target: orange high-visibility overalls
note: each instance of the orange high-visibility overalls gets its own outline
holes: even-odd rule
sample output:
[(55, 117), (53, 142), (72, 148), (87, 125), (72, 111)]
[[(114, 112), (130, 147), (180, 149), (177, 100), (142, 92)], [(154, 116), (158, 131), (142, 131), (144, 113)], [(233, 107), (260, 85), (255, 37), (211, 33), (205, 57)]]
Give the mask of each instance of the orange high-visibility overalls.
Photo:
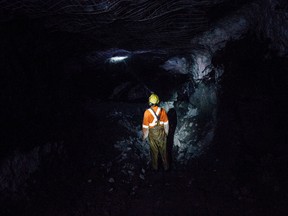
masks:
[(146, 110), (144, 114), (143, 123), (143, 128), (149, 129), (148, 138), (150, 147), (151, 161), (152, 167), (154, 170), (158, 170), (158, 154), (160, 153), (162, 160), (164, 168), (166, 171), (169, 167), (168, 166), (166, 146), (167, 140), (167, 135), (165, 134), (164, 125), (169, 123), (168, 122), (168, 117), (166, 112), (164, 109), (157, 106), (152, 106), (152, 107)]

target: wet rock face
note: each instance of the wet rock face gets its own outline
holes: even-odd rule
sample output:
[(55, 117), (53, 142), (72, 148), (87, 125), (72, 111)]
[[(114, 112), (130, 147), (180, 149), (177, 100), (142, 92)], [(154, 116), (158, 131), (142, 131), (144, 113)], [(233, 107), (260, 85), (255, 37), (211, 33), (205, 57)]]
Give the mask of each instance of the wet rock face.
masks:
[[(170, 125), (173, 130), (169, 131), (173, 134), (173, 139), (172, 143), (168, 143), (172, 150), (175, 161), (182, 163), (187, 163), (191, 159), (200, 156), (207, 148), (213, 139), (214, 134), (217, 103), (217, 86), (213, 83), (206, 83), (200, 82), (193, 87), (194, 92), (189, 95), (186, 100), (177, 99), (177, 92), (175, 92), (174, 101), (163, 102), (161, 105), (168, 111), (168, 115), (170, 117)], [(176, 113), (176, 118), (173, 118), (173, 113)]]
[(212, 63), (212, 54), (207, 50), (194, 50), (191, 54), (184, 57), (175, 57), (165, 62), (161, 67), (167, 70), (168, 73), (177, 74), (187, 74), (189, 77), (189, 81), (179, 86), (173, 92), (172, 97), (160, 104), (169, 112), (170, 109), (175, 111), (177, 118), (174, 124), (177, 125), (174, 132), (173, 130), (174, 137), (172, 146), (176, 146), (172, 149), (175, 160), (181, 163), (186, 163), (191, 159), (197, 157), (203, 153), (211, 143), (213, 139), (216, 122), (217, 101), (217, 97), (219, 86), (219, 82), (224, 71), (224, 68), (220, 66), (215, 67)]

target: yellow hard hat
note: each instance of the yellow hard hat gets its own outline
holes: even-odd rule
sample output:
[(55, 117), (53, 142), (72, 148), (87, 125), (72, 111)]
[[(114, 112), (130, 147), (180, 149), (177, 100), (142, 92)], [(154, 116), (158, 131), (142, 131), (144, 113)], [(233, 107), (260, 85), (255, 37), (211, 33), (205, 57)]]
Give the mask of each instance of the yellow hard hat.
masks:
[(158, 104), (159, 102), (159, 97), (155, 94), (154, 93), (150, 95), (152, 96), (149, 97), (149, 104), (154, 105)]

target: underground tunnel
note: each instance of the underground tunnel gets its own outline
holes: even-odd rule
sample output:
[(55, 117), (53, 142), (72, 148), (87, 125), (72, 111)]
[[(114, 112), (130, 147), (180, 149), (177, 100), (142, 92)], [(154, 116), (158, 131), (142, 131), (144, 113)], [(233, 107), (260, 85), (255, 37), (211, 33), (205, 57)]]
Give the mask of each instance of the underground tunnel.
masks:
[[(211, 215), (268, 215), (287, 215), (287, 187), (288, 149), (287, 145), (288, 71), (288, 3), (283, 0), (248, 1), (244, 0), (214, 0), (198, 1), (174, 0), (153, 2), (148, 0), (130, 1), (109, 0), (41, 1), (0, 1), (1, 107), (1, 117), (2, 123), (0, 157), (0, 214), (4, 216), (17, 215), (37, 216), (64, 215)], [(142, 124), (144, 111), (149, 108), (148, 99), (152, 92), (160, 97), (159, 106), (166, 110), (169, 121), (169, 133), (167, 137), (167, 152), (170, 169), (164, 172), (161, 161), (159, 172), (152, 172), (149, 142), (142, 140)]]

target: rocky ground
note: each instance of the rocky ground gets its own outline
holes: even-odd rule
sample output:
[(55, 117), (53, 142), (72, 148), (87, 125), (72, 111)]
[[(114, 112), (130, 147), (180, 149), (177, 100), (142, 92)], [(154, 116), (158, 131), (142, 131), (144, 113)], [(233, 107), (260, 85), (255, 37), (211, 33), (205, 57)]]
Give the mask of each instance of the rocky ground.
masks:
[[(287, 188), (281, 178), (275, 170), (278, 163), (288, 161), (270, 153), (263, 162), (244, 152), (235, 153), (230, 149), (225, 152), (220, 152), (217, 142), (200, 157), (192, 159), (184, 165), (172, 160), (172, 168), (167, 173), (160, 169), (156, 174), (149, 169), (148, 145), (140, 141), (140, 130), (144, 105), (138, 104), (104, 104), (91, 101), (85, 107), (78, 125), (73, 126), (69, 135), (65, 141), (66, 151), (64, 160), (60, 158), (54, 163), (44, 164), (39, 170), (31, 176), (21, 192), (23, 196), (15, 196), (6, 200), (1, 207), (1, 215), (58, 216), (123, 215), (219, 215), (251, 216), (260, 215), (287, 215), (286, 203), (288, 199), (285, 192)], [(265, 169), (259, 165), (266, 165), (271, 164)]]

